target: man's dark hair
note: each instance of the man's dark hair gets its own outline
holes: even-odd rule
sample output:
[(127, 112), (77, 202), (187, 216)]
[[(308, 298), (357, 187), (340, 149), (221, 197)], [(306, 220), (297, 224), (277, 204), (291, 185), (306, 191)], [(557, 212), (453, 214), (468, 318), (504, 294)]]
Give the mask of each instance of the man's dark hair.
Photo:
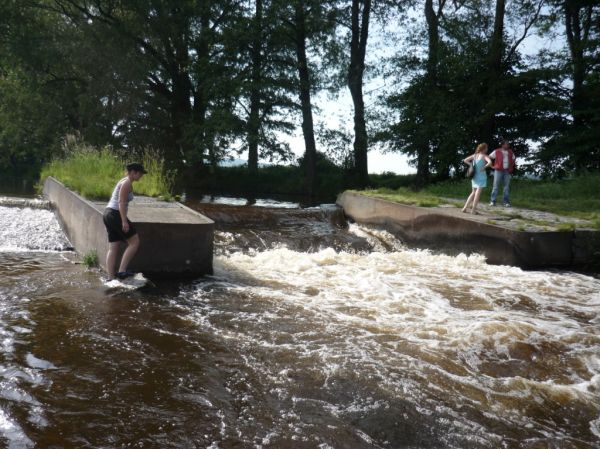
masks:
[(506, 145), (510, 145), (509, 141), (505, 139), (501, 140), (501, 144), (500, 142), (501, 146), (502, 146), (506, 144)]

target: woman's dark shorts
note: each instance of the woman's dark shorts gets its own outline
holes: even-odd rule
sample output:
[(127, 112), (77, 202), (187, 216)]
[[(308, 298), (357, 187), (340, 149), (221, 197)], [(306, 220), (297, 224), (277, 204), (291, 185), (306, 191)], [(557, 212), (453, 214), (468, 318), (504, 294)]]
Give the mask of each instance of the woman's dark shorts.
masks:
[(137, 232), (132, 223), (128, 218), (129, 230), (127, 233), (123, 232), (122, 225), (122, 220), (120, 214), (120, 212), (111, 208), (106, 208), (103, 216), (103, 220), (108, 233), (108, 238), (109, 242), (114, 242), (125, 241), (137, 234)]

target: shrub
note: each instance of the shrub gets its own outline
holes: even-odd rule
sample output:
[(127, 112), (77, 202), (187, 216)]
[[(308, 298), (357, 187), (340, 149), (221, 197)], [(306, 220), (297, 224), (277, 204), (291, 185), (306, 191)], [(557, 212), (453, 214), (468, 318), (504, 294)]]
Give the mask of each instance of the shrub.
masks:
[(96, 250), (94, 249), (85, 254), (82, 261), (85, 266), (89, 269), (98, 267), (99, 265), (99, 260), (98, 255)]

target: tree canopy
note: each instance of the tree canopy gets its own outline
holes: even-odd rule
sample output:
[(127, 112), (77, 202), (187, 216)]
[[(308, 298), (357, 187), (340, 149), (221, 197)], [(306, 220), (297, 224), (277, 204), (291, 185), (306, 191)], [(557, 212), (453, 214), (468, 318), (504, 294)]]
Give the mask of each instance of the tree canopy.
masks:
[[(481, 141), (493, 146), (508, 138), (520, 159), (520, 169), (548, 177), (600, 169), (600, 4), (591, 0), (321, 0), (230, 0), (4, 0), (0, 6), (0, 172), (36, 167), (61, 153), (61, 143), (66, 135), (75, 135), (93, 145), (109, 146), (120, 152), (154, 147), (171, 167), (193, 173), (232, 157), (248, 159), (248, 171), (255, 174), (260, 160), (276, 162), (293, 160), (287, 137), (301, 131), (306, 146), (302, 160), (307, 193), (315, 192), (320, 157), (338, 161), (341, 153), (349, 184), (368, 186), (368, 151), (375, 148), (407, 154), (417, 171), (416, 182), (421, 185), (459, 173), (461, 161)], [(352, 125), (347, 131), (327, 126), (315, 99), (320, 92), (349, 96), (353, 105), (346, 113)], [(367, 83), (385, 85), (376, 95), (365, 93)]]

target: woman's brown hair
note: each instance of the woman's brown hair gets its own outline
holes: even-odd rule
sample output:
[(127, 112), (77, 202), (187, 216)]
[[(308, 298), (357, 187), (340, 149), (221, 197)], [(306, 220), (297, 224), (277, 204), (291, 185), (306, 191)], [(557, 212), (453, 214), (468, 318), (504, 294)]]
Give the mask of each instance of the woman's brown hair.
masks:
[(475, 152), (476, 154), (479, 153), (483, 152), (483, 151), (488, 149), (488, 145), (485, 143), (480, 143), (477, 147)]

